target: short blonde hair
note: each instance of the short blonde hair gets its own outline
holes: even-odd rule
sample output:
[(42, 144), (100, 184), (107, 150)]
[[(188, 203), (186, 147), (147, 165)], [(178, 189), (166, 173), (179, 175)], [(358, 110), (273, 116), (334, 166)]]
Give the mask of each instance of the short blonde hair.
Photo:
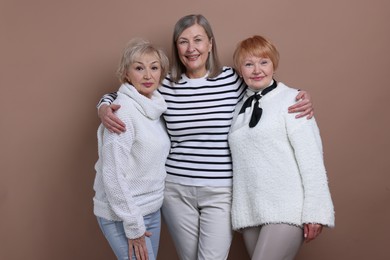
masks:
[(233, 60), (235, 69), (241, 74), (241, 66), (245, 57), (250, 56), (260, 57), (264, 58), (268, 58), (272, 61), (274, 70), (278, 69), (279, 59), (279, 53), (277, 49), (273, 44), (273, 43), (264, 37), (263, 36), (255, 35), (240, 42), (237, 46), (233, 56)]
[(127, 83), (128, 81), (127, 77), (127, 73), (130, 67), (135, 61), (136, 59), (145, 54), (155, 54), (159, 60), (161, 68), (161, 75), (159, 83), (160, 85), (167, 74), (169, 69), (169, 61), (165, 53), (161, 49), (156, 47), (148, 41), (141, 39), (137, 38), (128, 42), (123, 52), (117, 71), (117, 75), (121, 83)]

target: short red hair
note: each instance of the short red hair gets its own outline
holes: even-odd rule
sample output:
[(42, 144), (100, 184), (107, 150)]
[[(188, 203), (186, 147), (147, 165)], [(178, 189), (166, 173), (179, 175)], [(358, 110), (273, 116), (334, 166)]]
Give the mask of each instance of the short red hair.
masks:
[(237, 46), (233, 56), (233, 60), (235, 69), (241, 74), (240, 68), (242, 64), (244, 59), (249, 56), (253, 56), (257, 57), (268, 58), (272, 61), (274, 70), (276, 70), (278, 66), (279, 60), (279, 53), (275, 46), (269, 40), (262, 36), (256, 35), (246, 39), (240, 42)]

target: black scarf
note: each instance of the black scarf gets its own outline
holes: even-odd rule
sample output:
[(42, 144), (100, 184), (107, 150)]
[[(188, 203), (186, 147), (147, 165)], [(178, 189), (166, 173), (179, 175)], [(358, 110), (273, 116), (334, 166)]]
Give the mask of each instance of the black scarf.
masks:
[(245, 101), (240, 110), (239, 113), (240, 114), (245, 112), (246, 108), (251, 107), (253, 99), (254, 100), (256, 100), (251, 117), (249, 124), (249, 127), (252, 128), (257, 125), (261, 117), (263, 111), (261, 107), (259, 107), (259, 100), (265, 95), (277, 87), (277, 82), (274, 80), (273, 84), (270, 86), (264, 89), (260, 92), (258, 92), (251, 96)]

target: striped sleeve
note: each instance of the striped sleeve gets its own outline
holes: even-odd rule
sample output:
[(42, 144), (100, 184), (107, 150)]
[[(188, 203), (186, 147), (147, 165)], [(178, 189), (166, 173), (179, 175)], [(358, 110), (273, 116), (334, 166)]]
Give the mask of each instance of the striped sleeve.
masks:
[(103, 96), (100, 100), (97, 105), (98, 110), (102, 104), (106, 104), (109, 105), (113, 103), (113, 102), (117, 97), (117, 92), (111, 92), (113, 93), (109, 93), (104, 95)]

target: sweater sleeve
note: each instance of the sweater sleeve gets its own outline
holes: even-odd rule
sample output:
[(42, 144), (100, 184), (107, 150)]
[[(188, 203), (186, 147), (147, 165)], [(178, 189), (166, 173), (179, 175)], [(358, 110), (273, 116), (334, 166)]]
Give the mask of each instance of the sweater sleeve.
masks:
[(288, 137), (293, 148), (295, 156), (299, 169), (303, 185), (304, 193), (304, 200), (302, 216), (302, 223), (316, 223), (332, 227), (334, 226), (334, 209), (328, 185), (328, 181), (324, 164), (323, 157), (322, 143), (319, 130), (315, 118), (308, 120), (305, 118), (297, 119), (292, 115), (287, 115), (287, 127)]
[(129, 123), (128, 128), (126, 132), (120, 135), (108, 132), (105, 128), (104, 133), (102, 151), (102, 168), (104, 189), (111, 207), (115, 213), (123, 222), (125, 232), (127, 237), (131, 239), (141, 237), (145, 232), (145, 227), (143, 217), (140, 210), (132, 196), (131, 188), (128, 184), (127, 175), (132, 172), (129, 168), (128, 163), (131, 159), (132, 130)]
[(110, 105), (111, 104), (112, 104), (117, 97), (117, 92), (111, 92), (113, 93), (109, 93), (104, 95), (103, 96), (100, 100), (97, 105), (98, 110), (99, 109), (101, 105), (106, 104)]

